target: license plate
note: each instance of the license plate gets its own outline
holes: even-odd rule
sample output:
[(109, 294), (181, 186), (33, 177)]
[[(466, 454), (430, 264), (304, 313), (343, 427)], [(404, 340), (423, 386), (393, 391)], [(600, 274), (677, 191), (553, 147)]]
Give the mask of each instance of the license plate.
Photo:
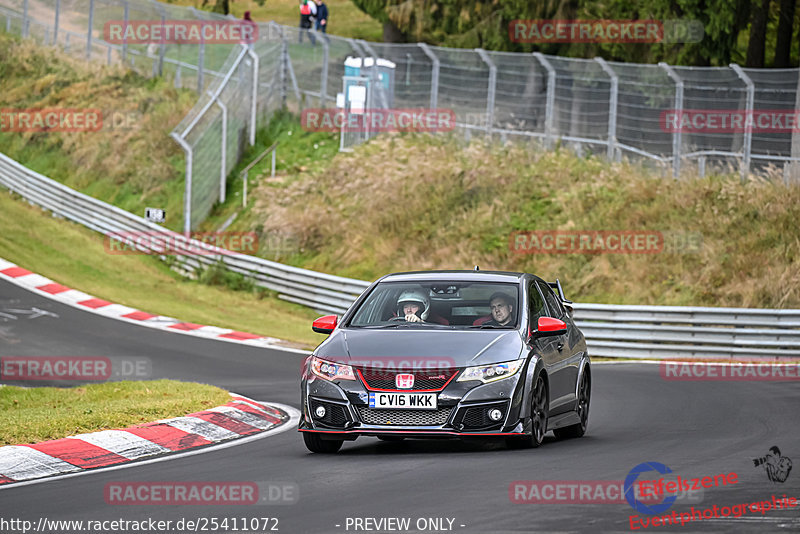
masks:
[(377, 409), (414, 409), (433, 410), (437, 409), (437, 393), (393, 393), (369, 392), (369, 407)]

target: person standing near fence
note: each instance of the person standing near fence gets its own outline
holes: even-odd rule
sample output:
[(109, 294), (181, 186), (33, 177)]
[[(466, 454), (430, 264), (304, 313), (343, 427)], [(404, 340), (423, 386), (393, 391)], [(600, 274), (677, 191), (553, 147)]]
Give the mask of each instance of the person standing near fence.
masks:
[(254, 49), (254, 42), (257, 37), (258, 33), (258, 28), (256, 23), (252, 20), (250, 11), (245, 11), (243, 18), (243, 24), (247, 24), (247, 28), (242, 30), (245, 37), (241, 43), (248, 46), (251, 50)]
[[(317, 11), (315, 19), (315, 30), (324, 34), (328, 33), (327, 32), (329, 12), (327, 6), (324, 2), (324, 0), (315, 0), (316, 4)], [(328, 40), (327, 36), (323, 35), (324, 39)]]
[(300, 10), (300, 25), (299, 38), (298, 36), (299, 43), (303, 43), (303, 34), (308, 33), (312, 45), (315, 45), (315, 39), (313, 35), (308, 32), (312, 28), (311, 18), (317, 13), (316, 4), (311, 0), (300, 0), (299, 4)]

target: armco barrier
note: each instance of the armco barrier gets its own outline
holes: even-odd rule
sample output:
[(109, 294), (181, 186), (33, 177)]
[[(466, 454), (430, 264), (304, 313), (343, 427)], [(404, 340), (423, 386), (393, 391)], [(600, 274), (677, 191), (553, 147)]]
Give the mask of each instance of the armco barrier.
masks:
[[(642, 358), (771, 358), (788, 357), (800, 359), (800, 310), (755, 309), (589, 304), (576, 303), (574, 307), (576, 322), (586, 336), (591, 356)], [(293, 267), (248, 255), (213, 253), (220, 250), (199, 241), (189, 240), (187, 246), (202, 248), (211, 252), (207, 255), (175, 256), (182, 269), (189, 272), (221, 262), (229, 269), (250, 278), (255, 284), (278, 292), (280, 298), (306, 306), (323, 313), (342, 314), (360, 293), (369, 286), (368, 282)], [(24, 166), (0, 153), (0, 185), (19, 194), (29, 202), (101, 233), (118, 232), (167, 232), (164, 228), (123, 210), (73, 190)]]
[[(289, 266), (252, 256), (227, 254), (214, 254), (215, 248), (199, 241), (189, 240), (190, 246), (209, 250), (210, 254), (183, 256), (175, 256), (183, 270), (191, 272), (200, 267), (208, 267), (221, 261), (229, 269), (253, 279), (256, 284), (277, 292), (283, 299), (311, 307), (321, 312), (342, 313), (369, 284), (363, 281), (340, 277)], [(111, 232), (153, 232), (168, 233), (164, 228), (123, 210), (73, 190), (25, 167), (0, 153), (0, 185), (19, 194), (31, 203), (47, 209), (55, 214), (104, 234)]]

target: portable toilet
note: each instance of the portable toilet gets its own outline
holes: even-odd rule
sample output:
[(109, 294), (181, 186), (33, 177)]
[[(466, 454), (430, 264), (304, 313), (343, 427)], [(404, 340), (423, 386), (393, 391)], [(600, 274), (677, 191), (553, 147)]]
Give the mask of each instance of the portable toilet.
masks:
[[(396, 64), (389, 60), (382, 58), (377, 58), (377, 75), (378, 82), (381, 86), (386, 99), (386, 106), (393, 107), (394, 85)], [(364, 58), (349, 56), (345, 60), (345, 76), (360, 76), (372, 79), (373, 71), (375, 60), (371, 57)]]

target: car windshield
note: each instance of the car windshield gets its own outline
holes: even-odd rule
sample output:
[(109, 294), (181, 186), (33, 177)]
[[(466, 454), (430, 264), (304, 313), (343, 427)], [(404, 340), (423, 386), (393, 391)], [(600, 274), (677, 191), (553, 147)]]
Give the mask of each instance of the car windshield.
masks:
[(425, 282), (380, 282), (361, 304), (347, 326), (365, 328), (394, 328), (505, 329), (516, 328), (518, 321), (518, 285), (514, 283), (489, 283), (453, 282), (442, 280)]

